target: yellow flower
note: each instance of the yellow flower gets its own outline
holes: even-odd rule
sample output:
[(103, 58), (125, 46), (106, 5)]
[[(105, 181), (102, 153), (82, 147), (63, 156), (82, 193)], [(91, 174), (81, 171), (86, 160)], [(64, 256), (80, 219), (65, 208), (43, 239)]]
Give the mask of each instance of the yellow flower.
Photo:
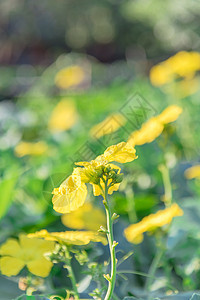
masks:
[(15, 152), (16, 156), (21, 157), (28, 155), (34, 156), (38, 156), (43, 154), (47, 152), (48, 148), (46, 143), (42, 142), (42, 141), (34, 143), (30, 142), (25, 142), (21, 141), (15, 148)]
[(200, 165), (196, 165), (196, 166), (191, 167), (186, 170), (185, 173), (184, 172), (186, 178), (188, 179), (199, 178), (200, 180)]
[(116, 113), (109, 116), (104, 120), (98, 124), (93, 127), (90, 131), (90, 135), (98, 139), (102, 137), (103, 136), (116, 132), (119, 128), (123, 126), (126, 122), (125, 118), (120, 114), (118, 113)]
[(157, 86), (161, 86), (171, 82), (172, 81), (178, 77), (191, 78), (193, 77), (196, 71), (200, 70), (200, 53), (196, 52), (191, 52), (181, 51), (176, 54), (165, 61), (153, 67), (152, 68), (150, 72), (150, 79), (153, 85)]
[(53, 192), (52, 192), (54, 195), (52, 199), (53, 205), (54, 210), (60, 213), (68, 213), (77, 209), (84, 204), (87, 194), (87, 189), (85, 183), (82, 182), (80, 174), (71, 174), (66, 180), (62, 182), (59, 188), (54, 188)]
[(69, 214), (65, 214), (61, 216), (62, 223), (66, 226), (70, 228), (77, 229), (83, 229), (95, 231), (99, 229), (101, 225), (105, 227), (106, 226), (106, 222), (105, 215), (102, 211), (102, 210), (96, 207), (95, 207), (90, 203), (85, 203), (82, 207), (73, 212)]
[(182, 108), (176, 105), (170, 105), (172, 106), (168, 106), (161, 114), (157, 116), (157, 120), (161, 121), (160, 122), (160, 123), (165, 124), (172, 122), (176, 120), (177, 120), (177, 119), (182, 112), (183, 111)]
[(173, 77), (171, 70), (164, 65), (164, 63), (161, 63), (151, 68), (150, 73), (150, 79), (153, 85), (156, 86), (161, 86), (169, 82), (170, 82)]
[(197, 52), (191, 52), (181, 51), (171, 57), (165, 62), (166, 66), (172, 70), (172, 72), (182, 77), (185, 77), (193, 75), (200, 67), (200, 54)]
[(168, 107), (161, 113), (161, 114), (155, 117), (150, 118), (147, 122), (145, 122), (139, 130), (135, 131), (130, 135), (128, 139), (128, 143), (133, 146), (140, 145), (154, 141), (162, 132), (165, 124), (175, 121), (179, 116), (182, 112), (182, 108), (176, 105), (172, 105)]
[(133, 132), (130, 136), (128, 140), (128, 143), (133, 146), (138, 145), (142, 145), (146, 143), (149, 143), (155, 140), (162, 132), (164, 128), (163, 124), (159, 122), (159, 120), (155, 117), (152, 118), (147, 121), (147, 122), (142, 125), (141, 129), (138, 130)]
[(171, 223), (173, 218), (177, 216), (181, 216), (183, 215), (183, 211), (182, 210), (177, 204), (173, 204), (172, 206), (163, 210), (161, 210), (156, 213), (143, 218), (139, 223), (133, 224), (128, 227), (125, 229), (124, 234), (127, 240), (132, 243), (137, 244), (141, 243), (143, 240), (143, 235), (144, 233), (149, 231), (153, 231), (158, 228), (166, 225)]
[(91, 241), (94, 242), (100, 242), (105, 245), (107, 244), (107, 238), (97, 232), (91, 231), (76, 231), (56, 232), (49, 232), (46, 230), (42, 230), (29, 235), (29, 237), (33, 237), (43, 238), (48, 241), (55, 241), (62, 244), (75, 245), (86, 245), (90, 243)]
[(67, 98), (59, 102), (55, 108), (54, 109), (50, 118), (48, 125), (49, 130), (53, 132), (60, 131), (64, 131), (69, 129), (77, 122), (78, 116), (74, 102)]
[(83, 82), (84, 78), (85, 78), (85, 74), (84, 69), (77, 65), (72, 65), (72, 66), (61, 69), (56, 75), (55, 78), (55, 85), (62, 89), (66, 89), (77, 86), (78, 85)]
[(16, 275), (20, 272), (23, 267), (27, 266), (28, 270), (33, 274), (37, 276), (46, 277), (50, 272), (53, 264), (45, 258), (44, 254), (54, 250), (54, 243), (49, 241), (44, 241), (40, 239), (36, 238), (32, 239), (29, 238), (25, 235), (21, 234), (19, 237), (19, 242), (15, 239), (8, 239), (0, 248), (0, 255), (2, 256), (0, 259), (0, 267), (1, 273), (7, 276), (12, 276)]
[(109, 184), (112, 180), (112, 187), (111, 185), (108, 192), (111, 193), (117, 190), (122, 178), (119, 173), (120, 168), (119, 167), (109, 163), (114, 161), (122, 163), (130, 162), (137, 158), (134, 147), (123, 142), (116, 145), (108, 147), (103, 155), (98, 156), (96, 159), (89, 162), (80, 162), (75, 164), (82, 167), (82, 168), (79, 167), (74, 169), (73, 173), (61, 184), (59, 188), (55, 188), (53, 191), (54, 195), (52, 201), (54, 210), (61, 213), (68, 213), (77, 209), (84, 204), (87, 194), (87, 189), (85, 183), (89, 183), (93, 185), (94, 193), (96, 195), (101, 195), (101, 189), (98, 185), (103, 183), (101, 178), (105, 172), (109, 173)]

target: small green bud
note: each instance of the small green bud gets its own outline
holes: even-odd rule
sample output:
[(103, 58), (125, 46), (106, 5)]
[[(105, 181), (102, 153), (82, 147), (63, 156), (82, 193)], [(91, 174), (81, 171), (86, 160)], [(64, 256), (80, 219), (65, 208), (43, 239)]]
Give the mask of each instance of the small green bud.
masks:
[(109, 282), (111, 282), (111, 279), (109, 274), (105, 274), (103, 275), (105, 279)]
[(112, 221), (114, 221), (119, 218), (119, 217), (120, 216), (115, 213), (113, 213), (112, 217)]
[(122, 173), (118, 174), (117, 173), (115, 180), (112, 182), (117, 183), (121, 183), (123, 180), (124, 174)]
[(101, 228), (97, 231), (99, 232), (108, 234), (108, 231), (102, 226), (99, 227)]

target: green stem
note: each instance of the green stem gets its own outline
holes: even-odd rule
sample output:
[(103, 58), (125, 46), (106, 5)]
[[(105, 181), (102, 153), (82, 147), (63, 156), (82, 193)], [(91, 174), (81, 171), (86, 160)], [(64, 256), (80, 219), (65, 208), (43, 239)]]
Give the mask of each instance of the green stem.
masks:
[(110, 277), (108, 283), (108, 289), (106, 294), (104, 300), (110, 300), (113, 294), (114, 289), (115, 285), (116, 275), (116, 260), (115, 249), (116, 243), (114, 242), (113, 235), (113, 225), (111, 213), (109, 204), (108, 199), (108, 190), (107, 179), (105, 182), (104, 201), (104, 203), (103, 201), (105, 207), (107, 220), (107, 236), (109, 245), (111, 261), (111, 272)]
[(145, 285), (145, 289), (148, 294), (147, 296), (148, 298), (146, 299), (150, 299), (149, 297), (149, 293), (151, 285), (154, 279), (156, 270), (157, 270), (158, 266), (163, 255), (165, 250), (163, 246), (163, 248), (159, 247), (155, 256), (152, 262), (148, 273), (149, 277), (148, 277)]
[(75, 300), (79, 300), (80, 299), (79, 297), (78, 288), (77, 290), (77, 285), (75, 277), (71, 264), (71, 259), (70, 254), (67, 248), (66, 250), (66, 265), (67, 263), (66, 267), (68, 271), (68, 277), (70, 278), (74, 294), (75, 298)]
[(163, 182), (164, 186), (165, 193), (164, 197), (164, 201), (166, 205), (166, 206), (170, 206), (172, 202), (172, 188), (170, 178), (169, 170), (166, 165), (163, 164), (159, 166), (159, 169), (162, 175)]
[(134, 193), (132, 189), (128, 184), (125, 191), (125, 192), (128, 203), (128, 211), (129, 221), (132, 223), (136, 223), (137, 221), (137, 216), (135, 208), (135, 204)]

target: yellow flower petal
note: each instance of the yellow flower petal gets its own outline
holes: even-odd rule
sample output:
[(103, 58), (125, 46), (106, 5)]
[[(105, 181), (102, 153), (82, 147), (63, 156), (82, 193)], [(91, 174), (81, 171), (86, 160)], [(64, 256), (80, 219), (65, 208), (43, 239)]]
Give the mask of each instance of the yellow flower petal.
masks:
[(125, 163), (130, 162), (137, 158), (136, 153), (135, 155), (136, 151), (130, 144), (123, 142), (120, 143), (116, 145), (113, 145), (107, 148), (104, 153), (104, 158), (109, 162), (116, 161), (114, 162)]
[(184, 174), (187, 179), (200, 178), (200, 165), (195, 165), (197, 166), (194, 166), (190, 168), (187, 169)]
[(96, 207), (90, 203), (85, 203), (82, 207), (73, 212), (61, 216), (62, 223), (66, 226), (70, 228), (77, 229), (98, 230), (102, 224), (104, 227), (106, 224), (106, 220), (105, 215), (102, 210)]
[(161, 227), (171, 223), (173, 218), (177, 216), (181, 216), (183, 215), (183, 211), (182, 210), (177, 204), (173, 204), (172, 206), (163, 210), (161, 210), (154, 214), (152, 214), (142, 219), (139, 223), (133, 224), (128, 227), (124, 230), (124, 234), (127, 240), (132, 243), (136, 244), (141, 242), (143, 239), (143, 233), (154, 230), (159, 227)]
[(41, 258), (27, 263), (27, 267), (31, 273), (37, 276), (46, 277), (48, 276), (50, 272), (53, 265), (53, 263), (49, 261), (44, 257)]
[(117, 113), (116, 113), (109, 116), (104, 120), (98, 124), (93, 127), (90, 131), (90, 135), (93, 137), (98, 139), (101, 138), (101, 137), (115, 132), (126, 123), (126, 120), (121, 114)]
[(87, 194), (87, 188), (85, 184), (81, 180), (81, 176), (72, 174), (61, 184), (59, 188), (55, 189), (54, 189), (53, 193), (54, 195), (52, 199), (53, 205), (54, 210), (60, 213), (68, 213), (77, 209), (84, 204)]
[(163, 124), (161, 124), (157, 118), (152, 118), (142, 125), (141, 129), (138, 130), (133, 132), (130, 136), (128, 140), (128, 143), (131, 145), (142, 145), (146, 143), (149, 143), (155, 140), (162, 132), (164, 128)]
[(76, 231), (56, 232), (47, 232), (47, 230), (42, 230), (28, 236), (33, 237), (39, 237), (52, 241), (56, 241), (62, 244), (62, 243), (70, 245), (85, 245), (90, 243), (91, 241), (96, 242), (100, 242), (104, 244), (105, 246), (107, 243), (107, 239), (103, 236), (97, 232), (91, 231)]
[(14, 276), (18, 274), (25, 265), (23, 261), (23, 260), (17, 258), (15, 257), (5, 256), (1, 258), (0, 259), (0, 270), (3, 275), (10, 276)]
[(161, 113), (161, 114), (157, 116), (158, 121), (163, 124), (168, 124), (166, 123), (174, 122), (179, 116), (182, 112), (183, 111), (182, 108), (176, 105), (172, 105), (168, 107)]
[(19, 256), (22, 250), (17, 240), (15, 239), (8, 239), (0, 248), (0, 255), (17, 256), (15, 257)]
[(53, 111), (48, 124), (48, 127), (50, 131), (55, 132), (64, 131), (69, 129), (74, 126), (75, 123), (77, 122), (78, 116), (75, 105), (73, 101), (67, 98), (68, 99), (64, 99), (57, 104)]

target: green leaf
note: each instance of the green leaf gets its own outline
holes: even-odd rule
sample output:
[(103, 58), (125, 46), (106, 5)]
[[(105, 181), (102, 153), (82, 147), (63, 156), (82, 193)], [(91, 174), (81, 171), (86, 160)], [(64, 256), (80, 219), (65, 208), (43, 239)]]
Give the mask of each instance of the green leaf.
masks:
[(0, 193), (1, 197), (0, 206), (0, 219), (6, 214), (11, 204), (13, 199), (12, 196), (13, 190), (18, 178), (18, 177), (15, 172), (15, 175), (8, 179), (7, 178), (3, 178), (0, 182)]

